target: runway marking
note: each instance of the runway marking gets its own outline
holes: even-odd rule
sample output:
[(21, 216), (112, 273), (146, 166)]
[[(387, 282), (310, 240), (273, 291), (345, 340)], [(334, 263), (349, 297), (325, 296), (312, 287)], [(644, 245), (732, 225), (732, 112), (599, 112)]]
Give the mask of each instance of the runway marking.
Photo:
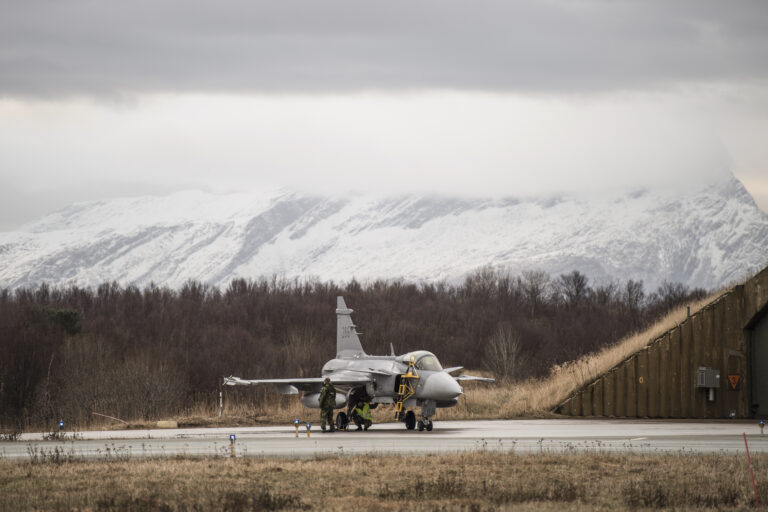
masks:
[(629, 440), (631, 441), (645, 440), (648, 438), (646, 437), (637, 437), (639, 438), (633, 438)]

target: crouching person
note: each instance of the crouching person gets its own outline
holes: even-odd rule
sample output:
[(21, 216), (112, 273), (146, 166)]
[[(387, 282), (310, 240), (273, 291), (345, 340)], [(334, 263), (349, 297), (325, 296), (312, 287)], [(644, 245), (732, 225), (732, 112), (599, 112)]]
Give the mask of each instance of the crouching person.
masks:
[(372, 416), (369, 404), (361, 401), (358, 401), (357, 405), (352, 413), (352, 419), (356, 425), (358, 431), (363, 429), (367, 431), (372, 424)]

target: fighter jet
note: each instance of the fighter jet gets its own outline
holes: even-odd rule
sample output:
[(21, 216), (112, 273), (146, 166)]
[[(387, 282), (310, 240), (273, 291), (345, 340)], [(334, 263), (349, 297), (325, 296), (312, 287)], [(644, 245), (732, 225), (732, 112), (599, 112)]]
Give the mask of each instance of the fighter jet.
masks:
[[(355, 326), (351, 317), (353, 310), (346, 307), (343, 297), (339, 296), (337, 300), (337, 344), (336, 357), (328, 361), (322, 369), (320, 378), (257, 379), (247, 380), (232, 376), (224, 378), (224, 384), (232, 386), (241, 385), (245, 386), (267, 384), (274, 385), (280, 394), (288, 395), (304, 393), (300, 400), (305, 407), (319, 409), (319, 395), (324, 379), (329, 377), (337, 390), (335, 409), (343, 409), (348, 403), (350, 408), (361, 400), (370, 404), (373, 409), (380, 404), (390, 404), (394, 407), (395, 419), (404, 423), (407, 430), (431, 431), (436, 408), (454, 407), (463, 391), (459, 382), (471, 380), (489, 382), (495, 379), (465, 375), (455, 376), (463, 367), (443, 368), (435, 355), (425, 350), (412, 351), (402, 355), (396, 355), (390, 343), (391, 356), (372, 356), (364, 352)], [(349, 422), (347, 413), (340, 411), (335, 420), (338, 428), (345, 430)], [(413, 408), (420, 408), (418, 423)]]

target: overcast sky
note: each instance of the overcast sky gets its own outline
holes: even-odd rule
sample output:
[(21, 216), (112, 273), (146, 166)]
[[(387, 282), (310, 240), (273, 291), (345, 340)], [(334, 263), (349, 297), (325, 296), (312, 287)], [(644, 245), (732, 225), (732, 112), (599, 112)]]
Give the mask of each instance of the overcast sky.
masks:
[(765, 211), (768, 204), (768, 2), (692, 1), (688, 2), (421, 0), (379, 2), (343, 1), (60, 1), (4, 1), (0, 17), (0, 229), (9, 229), (74, 201), (198, 188), (223, 192), (274, 185), (321, 191), (369, 190), (477, 195), (527, 195), (644, 187), (669, 187), (736, 174)]

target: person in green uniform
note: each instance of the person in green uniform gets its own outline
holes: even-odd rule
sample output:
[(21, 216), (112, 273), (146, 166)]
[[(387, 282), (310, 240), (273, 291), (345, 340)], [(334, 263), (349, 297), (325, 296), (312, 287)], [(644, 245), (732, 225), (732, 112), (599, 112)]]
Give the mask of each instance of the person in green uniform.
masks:
[(333, 410), (336, 400), (336, 390), (328, 377), (324, 381), (319, 398), (319, 402), (321, 409), (321, 428), (324, 433), (326, 430), (326, 423), (327, 421), (330, 427), (330, 432), (334, 432), (336, 430), (333, 417)]

